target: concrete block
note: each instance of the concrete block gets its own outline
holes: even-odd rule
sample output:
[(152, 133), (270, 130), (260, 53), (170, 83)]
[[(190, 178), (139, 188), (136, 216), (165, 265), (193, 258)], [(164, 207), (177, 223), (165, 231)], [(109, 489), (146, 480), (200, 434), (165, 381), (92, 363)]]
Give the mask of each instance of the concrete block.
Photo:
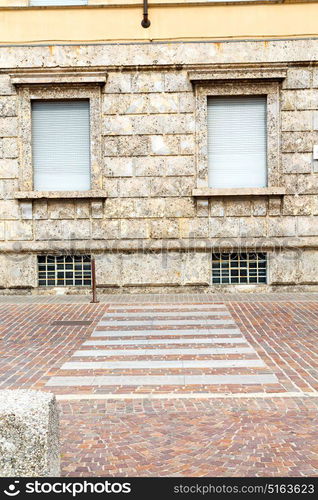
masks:
[(0, 390), (0, 477), (37, 477), (60, 476), (59, 426), (59, 418), (56, 400), (54, 394), (28, 390)]

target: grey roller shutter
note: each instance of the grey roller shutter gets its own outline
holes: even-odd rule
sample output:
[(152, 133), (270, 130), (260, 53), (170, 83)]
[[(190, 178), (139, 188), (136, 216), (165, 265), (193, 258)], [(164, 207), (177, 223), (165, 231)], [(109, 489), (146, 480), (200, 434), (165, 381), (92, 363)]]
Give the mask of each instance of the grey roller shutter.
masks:
[(34, 189), (47, 191), (90, 190), (90, 147), (89, 100), (67, 100), (53, 101), (32, 101), (32, 151), (34, 175)]
[(267, 151), (266, 96), (236, 96), (234, 97), (208, 97), (208, 154), (209, 176), (209, 186), (215, 188), (234, 188), (257, 187), (267, 187)]

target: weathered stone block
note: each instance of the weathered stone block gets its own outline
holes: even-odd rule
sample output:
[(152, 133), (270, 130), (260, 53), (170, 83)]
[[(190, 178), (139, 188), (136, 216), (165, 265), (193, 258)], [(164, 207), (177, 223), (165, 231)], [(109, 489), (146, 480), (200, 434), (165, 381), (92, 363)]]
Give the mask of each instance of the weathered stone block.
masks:
[(186, 196), (191, 196), (195, 181), (193, 177), (168, 177), (164, 178), (150, 178), (150, 196), (161, 196), (166, 197), (173, 196), (171, 197)]
[(282, 132), (282, 152), (289, 153), (287, 152), (293, 153), (297, 153), (297, 152), (301, 153), (312, 152), (313, 148), (313, 145), (318, 143), (318, 132), (313, 132), (307, 131), (309, 132)]
[(188, 239), (205, 238), (209, 238), (209, 218), (200, 219), (196, 218), (197, 219), (181, 219), (180, 223), (181, 237)]
[(218, 199), (212, 198), (210, 201), (210, 215), (213, 217), (223, 217), (225, 214), (225, 205), (222, 199)]
[(103, 202), (101, 201), (92, 201), (91, 204), (91, 212), (92, 218), (103, 218)]
[(126, 239), (143, 239), (148, 238), (149, 234), (148, 233), (148, 228), (147, 221), (141, 219), (137, 220), (126, 219), (121, 221), (120, 234), (121, 238)]
[(318, 254), (317, 250), (306, 250), (299, 252), (299, 282), (307, 284), (314, 284), (318, 283)]
[(33, 225), (31, 221), (6, 221), (5, 225), (6, 229), (6, 239), (9, 241), (25, 241), (33, 239)]
[(19, 205), (17, 201), (15, 200), (0, 200), (0, 215), (1, 219), (19, 219), (20, 215), (19, 210)]
[(118, 197), (120, 193), (120, 187), (118, 179), (114, 178), (115, 179), (109, 178), (104, 178), (104, 189), (107, 195), (107, 197)]
[(257, 217), (262, 216), (266, 216), (268, 208), (268, 200), (265, 198), (253, 198), (252, 203), (252, 215)]
[(139, 72), (132, 75), (132, 92), (140, 92), (142, 93), (147, 92), (164, 92), (164, 75), (160, 72)]
[(155, 135), (150, 137), (151, 143), (151, 153), (155, 155), (166, 155), (177, 154), (179, 146), (179, 142), (177, 137), (167, 137), (160, 135)]
[(33, 212), (32, 201), (28, 201), (24, 202), (20, 202), (20, 207), (21, 219), (32, 220), (33, 216)]
[(184, 154), (194, 155), (195, 153), (195, 147), (196, 147), (194, 135), (187, 135), (183, 136), (179, 136), (179, 154)]
[(118, 239), (120, 234), (119, 225), (119, 221), (111, 220), (101, 220), (95, 221), (95, 219), (92, 223), (92, 239), (111, 240)]
[(209, 215), (209, 201), (207, 200), (197, 199), (196, 204), (196, 208), (197, 216), (200, 217), (208, 217)]
[(21, 253), (11, 253), (9, 254), (0, 254), (0, 286), (6, 288), (35, 288), (37, 285), (37, 259), (36, 255), (30, 254), (29, 255)]
[(289, 153), (282, 155), (282, 168), (283, 172), (288, 173), (310, 173), (312, 169), (312, 153)]
[(314, 88), (318, 88), (318, 68), (314, 68), (313, 71), (313, 86)]
[(54, 394), (28, 390), (1, 390), (0, 395), (0, 476), (5, 477), (33, 477), (60, 476), (59, 426), (59, 417), (56, 400)]
[(165, 205), (165, 217), (195, 217), (195, 201), (191, 198), (167, 198)]
[(295, 284), (298, 279), (299, 252), (292, 250), (282, 250), (284, 251), (271, 252), (269, 255), (269, 284)]
[(283, 83), (283, 88), (289, 89), (287, 88), (301, 89), (311, 87), (312, 79), (312, 70), (303, 68), (289, 68), (286, 78)]
[(0, 159), (0, 178), (4, 179), (9, 178), (7, 179), (13, 178), (17, 178), (18, 176), (18, 164), (17, 160), (7, 159)]
[(192, 90), (191, 83), (189, 79), (186, 71), (178, 72), (169, 72), (165, 73), (164, 78), (164, 84), (166, 92), (177, 92), (184, 91), (184, 92)]
[(5, 224), (4, 222), (0, 222), (0, 240), (2, 240), (2, 242), (5, 238)]
[(46, 200), (36, 200), (33, 204), (33, 215), (34, 219), (48, 219), (48, 204)]
[[(105, 93), (120, 93), (131, 92), (131, 75), (127, 72), (121, 73), (123, 72), (109, 72), (107, 81), (107, 85), (103, 88)], [(107, 99), (107, 96), (104, 98)]]
[(9, 75), (0, 75), (0, 95), (11, 95), (16, 93), (14, 86), (11, 84), (11, 80)]
[(150, 192), (150, 182), (148, 178), (122, 178), (118, 181), (119, 183), (119, 193), (121, 197), (134, 197), (138, 198), (143, 197), (147, 197)]
[(35, 239), (38, 240), (66, 240), (64, 241), (85, 240), (90, 239), (90, 221), (84, 220), (36, 220), (35, 223)]
[(49, 218), (54, 219), (74, 219), (75, 217), (75, 206), (74, 201), (63, 200), (59, 200), (57, 201), (50, 201), (48, 204), (48, 208)]
[(106, 176), (121, 177), (131, 177), (133, 174), (133, 158), (121, 157), (115, 158), (117, 157), (104, 157), (105, 173)]
[(211, 254), (203, 252), (187, 252), (182, 255), (182, 269), (181, 280), (183, 285), (209, 285), (211, 281)]
[(191, 90), (190, 92), (186, 93), (183, 92), (179, 94), (179, 111), (182, 112), (194, 112), (195, 110), (195, 98), (194, 94)]
[(179, 112), (179, 94), (169, 94), (152, 94), (148, 99), (148, 108), (145, 112), (152, 113), (175, 113)]
[(317, 111), (313, 111), (313, 130), (317, 131), (318, 129), (318, 113)]
[(154, 156), (152, 157), (136, 157), (131, 159), (133, 164), (132, 169), (136, 176), (151, 176), (155, 177), (168, 176), (184, 176), (195, 175), (195, 165), (192, 157), (186, 156), (158, 157)]
[(17, 180), (9, 179), (2, 179), (4, 180), (0, 180), (0, 198), (5, 199), (14, 199), (14, 193), (19, 190), (18, 189), (18, 182)]
[(306, 90), (286, 91), (282, 92), (282, 109), (287, 110), (316, 110), (318, 107), (318, 90), (314, 89), (304, 89)]
[(76, 218), (81, 219), (89, 218), (90, 216), (90, 204), (88, 201), (84, 200), (77, 200), (75, 204), (75, 212)]
[(276, 237), (288, 237), (296, 235), (296, 221), (294, 217), (289, 217), (274, 217), (268, 219), (268, 235)]
[[(115, 139), (117, 147), (116, 146), (115, 154), (110, 151), (109, 156), (147, 156), (150, 151), (150, 142), (151, 138), (149, 136), (135, 135), (136, 136), (128, 137), (122, 136)], [(107, 156), (108, 154), (106, 151), (105, 155)], [(104, 139), (107, 141), (107, 138)]]
[(282, 111), (281, 116), (281, 121), (282, 131), (311, 131), (313, 127), (313, 111)]
[(3, 148), (3, 158), (17, 158), (18, 156), (18, 143), (16, 138), (5, 138), (2, 140)]
[(316, 216), (307, 217), (303, 216), (305, 217), (297, 217), (298, 236), (317, 236), (318, 232), (318, 217)]
[(147, 285), (151, 286), (180, 284), (181, 278), (181, 254), (177, 252), (146, 253), (142, 252), (140, 253), (122, 255), (123, 283), (125, 285)]
[(271, 216), (277, 216), (281, 215), (282, 207), (282, 201), (280, 197), (270, 197), (268, 201), (268, 214)]
[(240, 218), (240, 237), (245, 238), (255, 238), (257, 237), (262, 238), (266, 237), (267, 233), (267, 222), (265, 218), (260, 219), (248, 218)]
[(18, 129), (17, 118), (9, 117), (0, 117), (0, 131), (1, 137), (17, 137), (18, 133)]
[(17, 99), (14, 95), (14, 97), (9, 97), (5, 96), (7, 97), (0, 97), (0, 116), (5, 117), (12, 117), (17, 116)]
[(311, 215), (312, 211), (312, 197), (307, 195), (295, 195), (293, 196), (284, 196), (283, 203), (283, 215), (292, 215), (296, 216), (303, 215)]
[(250, 216), (251, 214), (251, 201), (248, 199), (230, 199), (225, 201), (225, 207), (226, 215), (229, 216)]
[(228, 218), (220, 218), (214, 217), (210, 219), (210, 236), (219, 238), (226, 237), (238, 237), (240, 232), (240, 228), (239, 224), (240, 220), (237, 218), (232, 217), (227, 219)]
[(170, 239), (179, 237), (179, 225), (178, 220), (170, 219), (163, 219), (159, 220), (154, 220), (150, 221), (150, 237), (154, 239)]
[(96, 266), (96, 277), (97, 285), (100, 286), (106, 285), (120, 286), (121, 282), (121, 262), (122, 258), (120, 254), (112, 253), (105, 254), (99, 254), (95, 256)]

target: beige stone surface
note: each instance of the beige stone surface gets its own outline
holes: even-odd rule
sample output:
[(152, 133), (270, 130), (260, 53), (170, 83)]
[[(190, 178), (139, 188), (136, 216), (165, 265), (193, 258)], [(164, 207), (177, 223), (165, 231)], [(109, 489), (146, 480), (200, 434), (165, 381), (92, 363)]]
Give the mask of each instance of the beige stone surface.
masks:
[[(60, 475), (59, 417), (56, 399), (54, 394), (28, 390), (1, 390), (0, 396), (0, 477), (54, 477)], [(17, 487), (15, 491), (19, 491)]]
[[(0, 229), (0, 257), (5, 274), (1, 286), (36, 286), (36, 254), (51, 248), (96, 251), (97, 278), (103, 286), (211, 285), (210, 255), (213, 245), (237, 247), (248, 241), (252, 249), (281, 245), (281, 253), (270, 258), (269, 273), (274, 283), (302, 283), (307, 272), (314, 276), (318, 236), (318, 166), (312, 161), (313, 146), (318, 143), (318, 71), (316, 67), (318, 42), (314, 40), (271, 41), (266, 43), (254, 41), (227, 42), (218, 46), (212, 43), (128, 44), (69, 47), (65, 46), (0, 48)], [(206, 116), (204, 110), (206, 98), (211, 92), (215, 95), (268, 94), (268, 187), (243, 190), (212, 190), (207, 182)], [(33, 192), (29, 110), (30, 98), (61, 98), (92, 98), (92, 191), (85, 193), (47, 193)], [(14, 251), (22, 247), (31, 269), (29, 273), (18, 266), (16, 276), (10, 281), (4, 250)], [(97, 72), (104, 75), (108, 74), (106, 84), (101, 86), (87, 79)], [(295, 243), (305, 251), (301, 257), (289, 249)], [(12, 85), (9, 74), (13, 67), (15, 82), (24, 81), (24, 85)], [(42, 87), (33, 83), (37, 78), (47, 83)], [(70, 81), (77, 74), (77, 83)]]

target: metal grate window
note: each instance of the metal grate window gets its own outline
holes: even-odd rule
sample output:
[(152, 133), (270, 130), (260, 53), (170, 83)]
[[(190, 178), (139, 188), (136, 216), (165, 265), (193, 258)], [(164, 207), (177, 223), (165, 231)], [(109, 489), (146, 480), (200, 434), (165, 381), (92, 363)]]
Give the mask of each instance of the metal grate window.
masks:
[(39, 286), (91, 286), (91, 257), (87, 255), (72, 255), (58, 256), (47, 255), (43, 256), (38, 256), (38, 278)]
[(214, 253), (212, 256), (212, 284), (262, 284), (267, 282), (267, 258), (266, 253)]

